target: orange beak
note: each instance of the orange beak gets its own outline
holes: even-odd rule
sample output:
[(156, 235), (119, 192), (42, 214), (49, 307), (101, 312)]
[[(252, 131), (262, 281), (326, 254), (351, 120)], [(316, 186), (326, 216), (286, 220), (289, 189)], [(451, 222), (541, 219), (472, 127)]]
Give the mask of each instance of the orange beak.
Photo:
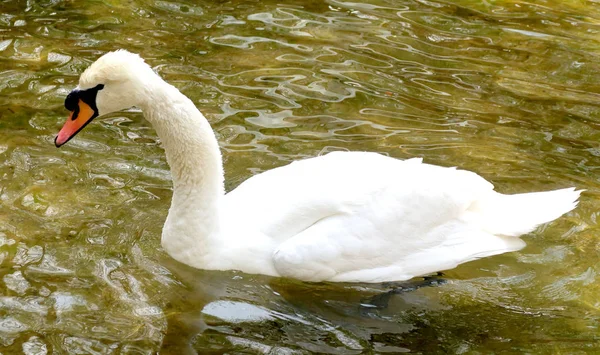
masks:
[(80, 131), (98, 115), (89, 105), (80, 99), (79, 99), (77, 108), (72, 112), (55, 139), (55, 143), (56, 147), (59, 147), (66, 143)]

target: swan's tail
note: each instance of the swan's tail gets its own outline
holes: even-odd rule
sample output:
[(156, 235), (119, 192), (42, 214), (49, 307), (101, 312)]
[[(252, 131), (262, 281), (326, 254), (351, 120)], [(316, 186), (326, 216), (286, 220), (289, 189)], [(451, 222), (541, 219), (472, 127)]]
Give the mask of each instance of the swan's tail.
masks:
[(487, 198), (479, 201), (472, 206), (468, 211), (473, 212), (472, 216), (477, 218), (483, 230), (494, 235), (514, 237), (531, 232), (541, 224), (549, 222), (574, 209), (577, 205), (581, 190), (577, 191), (573, 187), (559, 190), (509, 195), (494, 193)]

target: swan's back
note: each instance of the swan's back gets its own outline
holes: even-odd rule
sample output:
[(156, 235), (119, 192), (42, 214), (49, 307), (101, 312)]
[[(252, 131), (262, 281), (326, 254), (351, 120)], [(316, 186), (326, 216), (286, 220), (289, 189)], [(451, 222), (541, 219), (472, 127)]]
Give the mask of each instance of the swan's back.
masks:
[(417, 201), (398, 201), (412, 194), (417, 190), (422, 194), (434, 194), (437, 199), (449, 198), (448, 194), (454, 194), (451, 198), (453, 204), (468, 204), (472, 199), (471, 195), (477, 191), (493, 190), (493, 186), (482, 178), (471, 172), (423, 164), (422, 159), (398, 160), (375, 153), (363, 152), (334, 152), (320, 157), (296, 161), (286, 166), (270, 170), (247, 180), (226, 196), (226, 212), (235, 216), (236, 220), (258, 227), (261, 231), (279, 240), (284, 240), (296, 234), (322, 218), (336, 214), (350, 214), (359, 215), (364, 212), (384, 214), (388, 208), (392, 208), (394, 214), (413, 212), (418, 214), (418, 210), (410, 206)]

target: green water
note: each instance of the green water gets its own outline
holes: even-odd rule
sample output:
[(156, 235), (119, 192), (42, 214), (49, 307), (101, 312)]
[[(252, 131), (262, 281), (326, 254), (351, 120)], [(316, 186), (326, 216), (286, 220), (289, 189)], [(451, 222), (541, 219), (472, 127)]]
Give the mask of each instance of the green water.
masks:
[[(358, 0), (354, 2), (298, 0), (287, 6), (278, 1), (97, 1), (1, 1), (0, 23), (0, 352), (106, 354), (197, 353), (342, 354), (401, 353), (600, 353), (599, 231), (600, 101), (600, 4), (596, 1), (446, 1)], [(140, 53), (162, 76), (191, 98), (212, 123), (222, 147), (228, 190), (256, 173), (299, 159), (334, 150), (369, 150), (400, 158), (422, 156), (427, 163), (471, 169), (493, 182), (499, 192), (510, 193), (574, 186), (585, 190), (578, 209), (525, 237), (528, 246), (521, 251), (472, 262), (445, 273), (446, 284), (391, 296), (385, 308), (365, 307), (386, 285), (314, 285), (233, 272), (209, 272), (188, 268), (170, 259), (160, 247), (160, 233), (172, 194), (169, 170), (156, 135), (140, 112), (130, 111), (98, 119), (59, 151), (52, 140), (69, 113), (61, 106), (67, 93), (77, 84), (78, 75), (103, 52), (120, 48)]]

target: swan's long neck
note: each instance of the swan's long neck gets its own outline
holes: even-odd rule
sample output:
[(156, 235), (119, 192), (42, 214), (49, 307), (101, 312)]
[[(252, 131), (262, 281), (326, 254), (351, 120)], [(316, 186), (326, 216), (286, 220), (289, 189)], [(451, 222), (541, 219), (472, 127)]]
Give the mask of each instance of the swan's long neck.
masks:
[(179, 261), (193, 265), (208, 261), (198, 260), (209, 256), (210, 251), (219, 241), (218, 235), (220, 227), (220, 206), (224, 193), (222, 159), (217, 140), (208, 122), (191, 101), (172, 86), (156, 76), (147, 86), (147, 99), (142, 105), (145, 116), (155, 129), (165, 149), (168, 164), (170, 165), (174, 188), (172, 203), (162, 236), (162, 244), (166, 251)]

